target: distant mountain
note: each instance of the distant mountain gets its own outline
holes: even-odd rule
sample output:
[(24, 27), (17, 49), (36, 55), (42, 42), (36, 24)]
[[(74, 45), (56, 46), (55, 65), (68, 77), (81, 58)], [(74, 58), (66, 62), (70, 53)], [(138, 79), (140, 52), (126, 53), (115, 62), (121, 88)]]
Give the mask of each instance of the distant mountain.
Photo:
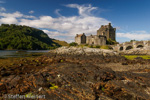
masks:
[(13, 49), (22, 50), (43, 50), (56, 48), (62, 46), (61, 44), (62, 44), (60, 40), (60, 43), (56, 43), (58, 42), (55, 42), (59, 40), (54, 41), (54, 39), (49, 38), (47, 34), (46, 34), (41, 30), (34, 28), (26, 26), (11, 24), (12, 25), (6, 24), (2, 24), (0, 27), (0, 50), (15, 50)]

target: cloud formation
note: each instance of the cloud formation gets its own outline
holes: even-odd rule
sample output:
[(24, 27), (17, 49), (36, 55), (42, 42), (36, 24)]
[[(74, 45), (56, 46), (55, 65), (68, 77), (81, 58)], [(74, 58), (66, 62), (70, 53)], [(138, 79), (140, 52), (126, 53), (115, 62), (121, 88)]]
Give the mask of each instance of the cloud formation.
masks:
[(134, 40), (145, 40), (150, 39), (150, 33), (149, 33), (145, 31), (132, 31), (134, 32), (121, 33), (117, 33), (117, 37), (122, 38), (127, 38), (132, 40), (136, 39)]
[(36, 17), (35, 16), (25, 15), (17, 11), (13, 13), (9, 13), (3, 12), (1, 10), (0, 15), (0, 24), (19, 24), (21, 19), (25, 18), (28, 19), (35, 19)]
[[(78, 9), (78, 14), (80, 15), (66, 17), (60, 14), (61, 10), (56, 8), (55, 13), (59, 16), (55, 18), (51, 16), (43, 16), (35, 17), (37, 16), (26, 15), (18, 11), (11, 13), (7, 13), (5, 8), (1, 7), (0, 8), (0, 24), (14, 24), (25, 25), (37, 28), (43, 29), (43, 31), (49, 35), (49, 37), (67, 41), (67, 42), (71, 42), (74, 41), (74, 36), (77, 34), (86, 33), (87, 35), (92, 34), (96, 34), (96, 30), (102, 25), (105, 25), (111, 22), (104, 18), (93, 16), (95, 15), (91, 12), (94, 11), (95, 11), (99, 8), (93, 6), (89, 4), (89, 5), (69, 4), (64, 6), (66, 7)], [(132, 31), (134, 32), (118, 33), (117, 32), (117, 37), (120, 38), (125, 38), (139, 40), (145, 40), (150, 39), (150, 35), (148, 32), (144, 31)], [(31, 14), (35, 12), (31, 10), (29, 13)], [(118, 28), (119, 30), (119, 27)]]
[(25, 15), (17, 11), (13, 13), (0, 12), (0, 23), (13, 24), (25, 25), (33, 27), (42, 29), (51, 37), (58, 39), (62, 39), (70, 42), (73, 41), (74, 41), (74, 36), (77, 34), (85, 33), (89, 35), (90, 34), (96, 34), (96, 30), (102, 25), (105, 25), (111, 22), (104, 18), (93, 16), (95, 15), (91, 12), (98, 9), (96, 8), (98, 7), (93, 7), (93, 6), (89, 4), (90, 5), (67, 4), (69, 5), (65, 5), (66, 7), (78, 9), (78, 11), (79, 15), (66, 17), (60, 14), (60, 10), (58, 9), (56, 9), (55, 13), (60, 16), (56, 18), (49, 16), (42, 16), (38, 17), (27, 15)]
[(7, 10), (3, 7), (0, 7), (0, 12), (6, 11)]
[(62, 11), (60, 9), (56, 9), (55, 12), (56, 15), (61, 16), (63, 16), (58, 12)]
[(89, 15), (94, 16), (90, 13), (92, 12), (90, 11), (97, 10), (97, 7), (92, 7), (92, 5), (91, 4), (85, 5), (71, 4), (69, 4), (64, 6), (72, 8), (77, 8), (78, 10), (78, 12), (80, 16), (91, 16)]
[(28, 12), (31, 14), (33, 14), (35, 12), (32, 10)]

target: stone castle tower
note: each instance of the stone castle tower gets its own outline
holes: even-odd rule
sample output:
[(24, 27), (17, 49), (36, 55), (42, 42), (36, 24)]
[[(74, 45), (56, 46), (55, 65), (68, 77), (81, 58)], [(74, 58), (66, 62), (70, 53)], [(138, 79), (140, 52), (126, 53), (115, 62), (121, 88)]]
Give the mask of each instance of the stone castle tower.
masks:
[(82, 44), (97, 45), (106, 45), (106, 40), (111, 39), (111, 40), (115, 40), (116, 36), (115, 33), (116, 35), (116, 28), (114, 28), (110, 25), (112, 24), (110, 23), (107, 25), (102, 25), (100, 29), (98, 30), (97, 31), (97, 35), (93, 35), (87, 36), (83, 33), (84, 34), (77, 34), (75, 38), (75, 42), (79, 44), (79, 45)]
[(112, 24), (110, 22), (109, 24), (104, 26), (103, 24), (99, 30), (97, 30), (97, 35), (101, 35), (106, 36), (107, 40), (109, 39), (114, 40), (115, 40), (115, 38), (116, 28), (114, 28), (110, 25)]

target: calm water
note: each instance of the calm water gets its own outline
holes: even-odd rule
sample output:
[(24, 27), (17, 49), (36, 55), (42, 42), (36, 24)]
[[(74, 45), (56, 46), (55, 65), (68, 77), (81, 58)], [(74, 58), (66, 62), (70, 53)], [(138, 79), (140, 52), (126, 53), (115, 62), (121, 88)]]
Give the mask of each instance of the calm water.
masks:
[(22, 57), (31, 56), (32, 54), (39, 53), (46, 53), (50, 51), (48, 50), (30, 50), (22, 51), (18, 52), (18, 50), (0, 50), (0, 58), (14, 57)]

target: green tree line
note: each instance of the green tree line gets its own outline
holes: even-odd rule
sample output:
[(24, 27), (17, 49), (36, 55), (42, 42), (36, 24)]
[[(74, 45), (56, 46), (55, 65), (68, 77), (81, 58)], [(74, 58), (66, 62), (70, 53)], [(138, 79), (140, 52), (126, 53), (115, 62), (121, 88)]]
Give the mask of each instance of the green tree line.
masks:
[(53, 39), (49, 38), (47, 34), (46, 34), (41, 30), (34, 28), (26, 26), (11, 24), (12, 25), (6, 24), (2, 24), (0, 27), (0, 50), (15, 50), (13, 49), (22, 50), (43, 50), (56, 48), (60, 46), (62, 46), (53, 41), (51, 40)]

